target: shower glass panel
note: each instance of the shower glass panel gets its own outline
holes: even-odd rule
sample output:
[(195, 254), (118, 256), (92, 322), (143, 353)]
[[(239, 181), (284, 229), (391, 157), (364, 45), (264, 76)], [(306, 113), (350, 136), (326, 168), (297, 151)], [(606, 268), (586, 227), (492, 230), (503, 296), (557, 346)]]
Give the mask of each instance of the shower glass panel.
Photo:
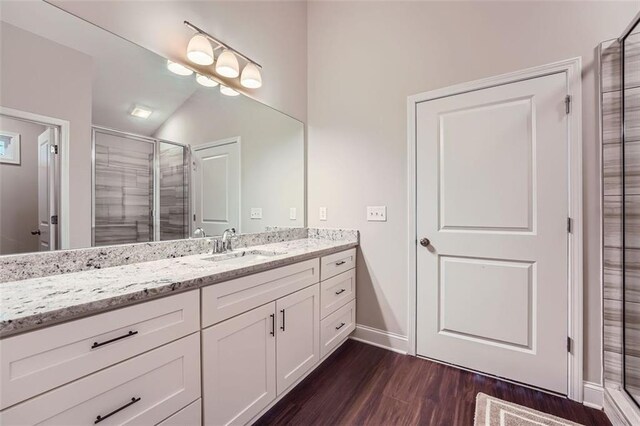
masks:
[(94, 178), (94, 223), (93, 232), (94, 246), (153, 241), (154, 231), (152, 214), (154, 199), (154, 154), (155, 144), (145, 141), (121, 135), (96, 131), (94, 135), (94, 153), (95, 157)]
[(143, 136), (95, 127), (94, 132), (94, 177), (93, 198), (94, 202), (93, 235), (93, 245), (98, 246), (166, 240), (183, 239), (189, 237), (189, 148), (183, 145)]
[(161, 141), (159, 147), (159, 232), (159, 240), (170, 240), (187, 238), (189, 233), (188, 211), (189, 195), (188, 190), (189, 186), (188, 150), (183, 146)]
[(623, 253), (623, 317), (624, 321), (623, 334), (623, 350), (624, 388), (634, 401), (640, 405), (640, 25), (638, 21), (622, 39), (621, 49), (621, 105), (623, 153)]

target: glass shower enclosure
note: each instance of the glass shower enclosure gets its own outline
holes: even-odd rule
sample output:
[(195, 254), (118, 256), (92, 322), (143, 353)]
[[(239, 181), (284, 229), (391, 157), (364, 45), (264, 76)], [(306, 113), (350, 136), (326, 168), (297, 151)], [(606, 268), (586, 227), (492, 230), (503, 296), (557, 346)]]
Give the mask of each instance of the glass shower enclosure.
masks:
[(635, 20), (620, 38), (621, 89), (620, 104), (621, 109), (620, 120), (621, 124), (623, 171), (622, 175), (623, 253), (622, 265), (623, 275), (622, 315), (623, 321), (622, 335), (623, 345), (623, 377), (624, 389), (635, 402), (640, 406), (640, 20)]
[(185, 145), (98, 127), (93, 127), (93, 192), (92, 245), (97, 246), (188, 238), (189, 234), (189, 148)]

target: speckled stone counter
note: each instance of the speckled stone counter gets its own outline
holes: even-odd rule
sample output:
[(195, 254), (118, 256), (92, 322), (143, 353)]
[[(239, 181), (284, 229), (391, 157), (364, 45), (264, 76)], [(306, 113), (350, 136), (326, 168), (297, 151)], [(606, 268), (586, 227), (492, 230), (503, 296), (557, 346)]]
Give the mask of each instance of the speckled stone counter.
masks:
[(269, 252), (268, 256), (240, 258), (230, 262), (207, 260), (213, 256), (208, 253), (124, 265), (28, 279), (0, 284), (0, 338), (117, 308), (147, 300), (216, 283), (348, 249), (358, 245), (358, 231), (325, 230), (310, 237), (261, 245), (253, 245), (236, 251), (254, 252), (258, 251)]

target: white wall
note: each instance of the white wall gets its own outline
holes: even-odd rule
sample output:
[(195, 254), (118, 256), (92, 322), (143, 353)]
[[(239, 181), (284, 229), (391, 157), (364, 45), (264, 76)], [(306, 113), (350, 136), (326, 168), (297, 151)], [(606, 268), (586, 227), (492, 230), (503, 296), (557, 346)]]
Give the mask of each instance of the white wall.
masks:
[(4, 116), (0, 116), (0, 130), (7, 131), (20, 134), (21, 152), (21, 160), (20, 165), (0, 163), (0, 255), (4, 254), (23, 253), (37, 251), (39, 246), (39, 238), (29, 233), (38, 227), (38, 136), (46, 130), (46, 126), (34, 123), (14, 119)]
[(89, 56), (3, 22), (0, 28), (0, 49), (2, 69), (0, 73), (0, 105), (6, 107), (68, 121), (70, 125), (69, 167), (70, 239), (70, 248), (87, 247), (91, 244), (91, 99), (92, 61)]
[[(154, 136), (166, 140), (187, 143), (193, 146), (237, 136), (241, 137), (241, 233), (263, 232), (266, 226), (304, 226), (305, 199), (304, 194), (304, 127), (302, 123), (263, 104), (241, 96), (231, 98), (220, 94), (218, 88), (199, 90), (180, 107), (160, 128)], [(249, 218), (252, 206), (262, 208), (263, 216), (261, 220)], [(297, 220), (289, 220), (289, 210), (292, 206), (297, 209)]]
[[(356, 228), (361, 231), (361, 254), (358, 271), (358, 323), (404, 335), (407, 331), (407, 206), (406, 97), (410, 95), (446, 86), (578, 56), (583, 57), (583, 104), (585, 277), (585, 380), (601, 382), (600, 260), (599, 161), (595, 48), (600, 41), (618, 36), (640, 8), (637, 2), (522, 2), (310, 2), (308, 6), (308, 169), (309, 225)], [(365, 222), (366, 205), (388, 205), (388, 223)], [(328, 221), (318, 221), (319, 206), (328, 206)]]
[(202, 1), (184, 0), (178, 1), (98, 0), (94, 1), (54, 0), (49, 2), (165, 57), (180, 60), (186, 63), (186, 47), (193, 32), (182, 24), (184, 20), (190, 21), (263, 65), (263, 87), (256, 90), (241, 89), (257, 99), (302, 121), (306, 121), (307, 97), (307, 29), (306, 25), (307, 3), (303, 1)]

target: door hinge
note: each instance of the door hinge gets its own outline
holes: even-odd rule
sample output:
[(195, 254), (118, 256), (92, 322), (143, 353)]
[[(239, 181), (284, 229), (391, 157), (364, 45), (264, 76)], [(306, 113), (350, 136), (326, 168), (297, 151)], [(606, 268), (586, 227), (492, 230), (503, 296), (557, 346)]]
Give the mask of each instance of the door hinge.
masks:
[(51, 145), (50, 148), (50, 152), (53, 154), (58, 154), (59, 152), (58, 145)]
[(566, 95), (565, 98), (565, 111), (567, 115), (570, 114), (571, 110), (571, 97), (570, 95)]
[(193, 214), (193, 220), (195, 223), (196, 219), (196, 214)]
[(572, 218), (568, 217), (567, 220), (567, 232), (572, 234), (573, 224)]
[(572, 339), (571, 337), (567, 337), (567, 352), (571, 353), (572, 351)]
[(58, 215), (55, 215), (51, 216), (50, 220), (50, 224), (55, 225), (59, 224), (58, 223)]

